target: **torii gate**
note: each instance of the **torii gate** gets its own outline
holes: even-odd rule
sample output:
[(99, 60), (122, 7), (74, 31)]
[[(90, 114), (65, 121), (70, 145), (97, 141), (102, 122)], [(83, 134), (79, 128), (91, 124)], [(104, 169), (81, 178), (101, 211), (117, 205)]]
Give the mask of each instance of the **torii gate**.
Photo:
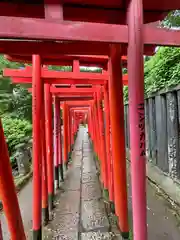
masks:
[[(90, 93), (92, 93), (96, 90), (92, 88), (88, 88), (86, 91), (88, 92), (85, 92), (85, 89), (79, 88), (80, 89), (76, 89), (72, 88), (73, 89), (55, 88), (51, 87), (50, 90), (51, 92), (58, 93), (58, 92), (64, 94), (62, 95), (69, 94), (71, 91), (71, 95), (73, 90), (75, 95), (80, 93), (82, 95), (83, 93), (83, 95), (85, 94), (86, 95)], [(7, 74), (7, 71), (5, 71), (5, 74)], [(16, 69), (15, 72), (17, 72)], [(12, 74), (12, 69), (11, 72)], [(52, 70), (51, 73), (53, 72)], [(104, 152), (103, 150), (102, 152)], [(55, 75), (55, 72), (54, 73)], [(76, 90), (78, 91), (75, 91)], [(65, 148), (66, 150), (66, 147)], [(65, 154), (66, 156), (66, 153)]]
[[(1, 23), (0, 30), (0, 38), (23, 39), (35, 39), (41, 41), (21, 41), (23, 42), (3, 40), (0, 44), (0, 50), (2, 53), (19, 54), (25, 53), (34, 54), (43, 54), (48, 51), (48, 55), (60, 53), (68, 54), (84, 54), (89, 55), (93, 54), (110, 55), (111, 69), (110, 86), (109, 90), (114, 99), (114, 104), (118, 105), (122, 100), (118, 96), (121, 85), (117, 83), (121, 76), (119, 65), (122, 59), (118, 56), (127, 55), (127, 44), (128, 46), (128, 64), (130, 111), (131, 133), (130, 139), (131, 145), (132, 183), (133, 217), (133, 230), (135, 240), (147, 240), (145, 181), (145, 150), (144, 113), (143, 72), (143, 44), (147, 50), (151, 44), (156, 45), (165, 45), (180, 46), (180, 36), (179, 31), (172, 31), (147, 24), (150, 22), (162, 20), (170, 10), (180, 9), (180, 2), (177, 0), (168, 1), (164, 0), (163, 4), (158, 1), (141, 0), (119, 1), (105, 1), (95, 2), (91, 0), (86, 0), (83, 4), (77, 0), (66, 1), (61, 4), (55, 0), (51, 1), (47, 0), (38, 4), (23, 2), (20, 8), (16, 7), (17, 2), (4, 2), (0, 3), (0, 19)], [(110, 99), (111, 120), (115, 119), (112, 125), (112, 135), (121, 136), (116, 132), (120, 131), (117, 124), (121, 114), (122, 108), (114, 110), (111, 109), (112, 104)], [(19, 239), (24, 239), (21, 224), (21, 219), (19, 219), (19, 226), (10, 226), (13, 228), (18, 227), (19, 231)], [(38, 239), (40, 230), (40, 226), (36, 226), (36, 239)], [(37, 88), (42, 86), (38, 78), (39, 71), (36, 77)], [(43, 42), (43, 40), (50, 40), (53, 42)], [(41, 69), (37, 65), (35, 71)], [(34, 101), (40, 107), (38, 100)], [(122, 128), (124, 124), (120, 121)], [(122, 46), (116, 45), (118, 42)], [(9, 209), (9, 212), (13, 211), (13, 209)], [(121, 230), (125, 228), (121, 225)], [(20, 18), (11, 18), (15, 16)], [(39, 56), (36, 56), (39, 62)], [(16, 196), (12, 194), (10, 197)], [(18, 213), (18, 209), (15, 213), (14, 214)], [(35, 57), (33, 58), (36, 63)], [(3, 136), (2, 141), (4, 142)]]
[[(60, 93), (64, 95), (65, 95), (65, 93), (69, 94), (71, 93), (72, 95), (81, 94), (86, 95), (91, 93), (95, 93), (93, 92), (97, 89), (95, 88), (86, 88), (88, 89), (82, 88), (77, 89), (75, 88), (66, 88), (68, 89), (62, 88), (63, 89), (59, 88), (56, 88), (52, 87), (49, 89), (51, 89), (50, 91), (55, 94), (58, 94), (59, 96)], [(64, 155), (67, 156), (67, 151), (65, 146), (65, 151), (66, 151)], [(104, 148), (102, 152), (105, 152)], [(101, 137), (104, 139), (104, 136)], [(107, 126), (107, 130), (109, 129)], [(113, 198), (111, 197), (112, 199), (110, 200), (113, 200)], [(84, 106), (84, 103), (80, 103), (83, 104)], [(106, 188), (108, 188), (107, 185)], [(113, 195), (111, 194), (110, 194), (111, 196)], [(76, 102), (75, 105), (77, 104)], [(106, 103), (105, 104), (106, 106)], [(110, 173), (110, 170), (109, 171)]]
[[(27, 83), (27, 79), (28, 79), (28, 83), (31, 83), (31, 79), (28, 74), (28, 78), (22, 78), (23, 75), (20, 70), (14, 70), (10, 69), (9, 71), (8, 69), (4, 71), (4, 75), (7, 76), (13, 76), (13, 83), (15, 79), (18, 79), (14, 82), (23, 83)], [(51, 82), (53, 85), (53, 83), (57, 83), (56, 81), (54, 82), (54, 80), (56, 77), (57, 71), (50, 71), (53, 76), (53, 79), (48, 79), (47, 82)], [(99, 80), (92, 80), (91, 84), (98, 84), (99, 82)], [(84, 89), (80, 89), (79, 92), (81, 91), (81, 95), (85, 94), (86, 96), (86, 92), (84, 92)], [(64, 94), (68, 94), (69, 89), (65, 89), (67, 90), (62, 90)], [(106, 131), (106, 135), (109, 136), (109, 128), (107, 128)], [(112, 194), (111, 192), (110, 197), (111, 201), (113, 202), (113, 199)], [(125, 75), (125, 79), (123, 79), (125, 82), (126, 85), (127, 75)], [(56, 91), (60, 91), (59, 88), (54, 88), (54, 93), (56, 89)], [(108, 149), (109, 149), (109, 145), (110, 144), (106, 143)], [(99, 76), (99, 78), (101, 78), (102, 74), (98, 74)], [(89, 79), (91, 75), (92, 77), (92, 74), (87, 74), (90, 76), (88, 77)], [(107, 139), (107, 142), (111, 141), (109, 140), (111, 139)], [(61, 79), (59, 83), (62, 83), (62, 81)], [(106, 99), (108, 98), (106, 92)], [(111, 154), (108, 154), (108, 158), (110, 155)], [(92, 91), (90, 88), (89, 91)], [(105, 76), (107, 76), (106, 73)], [(46, 75), (43, 76), (46, 77)], [(21, 76), (21, 78), (18, 77)], [(58, 75), (59, 77), (59, 72)], [(64, 83), (64, 78), (63, 81)], [(108, 118), (109, 120), (109, 115)], [(30, 69), (29, 67), (28, 69)], [(26, 73), (27, 75), (27, 72)], [(46, 78), (45, 79), (46, 81)], [(105, 83), (105, 80), (104, 81)], [(108, 111), (109, 113), (109, 110)], [(107, 121), (108, 123), (108, 120)]]

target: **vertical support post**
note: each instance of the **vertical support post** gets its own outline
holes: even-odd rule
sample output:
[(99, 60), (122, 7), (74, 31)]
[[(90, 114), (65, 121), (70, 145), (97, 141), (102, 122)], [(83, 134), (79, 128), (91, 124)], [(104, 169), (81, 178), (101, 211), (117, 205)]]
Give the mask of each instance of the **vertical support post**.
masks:
[(53, 132), (52, 127), (53, 129), (52, 122), (52, 96), (50, 90), (50, 84), (45, 84), (45, 106), (46, 132), (46, 142), (47, 160), (47, 164), (48, 182), (48, 193), (49, 211), (51, 212), (53, 208), (54, 192), (54, 180), (53, 161)]
[(12, 173), (8, 151), (5, 139), (3, 130), (2, 125), (0, 119), (0, 194), (3, 205), (3, 209), (6, 217), (11, 239), (14, 240), (24, 240), (26, 239), (23, 226), (20, 210), (17, 197), (13, 178)]
[(92, 116), (93, 120), (94, 134), (95, 134), (94, 139), (94, 148), (97, 156), (99, 157), (98, 154), (98, 146), (97, 148), (98, 144), (98, 130), (96, 118), (97, 114), (96, 116), (96, 109), (97, 105), (96, 100), (95, 98), (92, 103)]
[(42, 107), (43, 87), (43, 83), (41, 79), (41, 60), (39, 55), (33, 55), (32, 58), (32, 80), (33, 112), (33, 240), (40, 240), (42, 237), (41, 215), (42, 191), (42, 145), (41, 136), (39, 132), (41, 128), (41, 119)]
[(60, 146), (59, 145), (59, 135), (58, 137), (59, 133), (60, 117), (60, 112), (59, 101), (58, 97), (55, 96), (54, 99), (54, 163), (55, 167), (54, 171), (55, 175), (55, 189), (59, 189), (59, 166), (58, 168), (59, 160), (59, 150)]
[(59, 172), (61, 177), (61, 181), (64, 181), (64, 177), (63, 166), (62, 151), (62, 139), (61, 124), (62, 126), (61, 117), (61, 112), (60, 105), (60, 101), (59, 101), (60, 117), (59, 128), (58, 133), (58, 137), (59, 153)]
[(74, 135), (73, 122), (73, 111), (71, 108), (70, 112), (70, 116), (71, 122), (70, 121), (71, 125), (71, 152), (73, 152), (74, 140)]
[(102, 98), (103, 100), (102, 94), (102, 90), (101, 88), (98, 92), (98, 104), (99, 122), (100, 133), (101, 145), (101, 155), (102, 169), (103, 181), (104, 193), (107, 198), (108, 196), (108, 186), (107, 169), (107, 159), (106, 150), (105, 135), (104, 122), (103, 109), (103, 105)]
[(73, 109), (72, 114), (72, 138), (73, 144), (73, 148), (74, 150), (75, 136), (75, 114)]
[(146, 163), (145, 154), (146, 150), (145, 145), (145, 125), (144, 102), (144, 85), (143, 62), (143, 5), (142, 0), (131, 0), (129, 5), (128, 20), (128, 34), (129, 38), (128, 51), (128, 73), (129, 95), (130, 126), (130, 138), (131, 160), (131, 170), (132, 190), (133, 230), (134, 240), (147, 240), (146, 198)]
[(46, 148), (45, 131), (45, 112), (44, 95), (44, 86), (43, 84), (43, 88), (42, 105), (41, 126), (41, 130), (42, 148), (42, 211), (43, 225), (46, 226), (49, 220), (49, 216), (48, 199), (48, 186), (47, 165), (47, 161)]
[(1, 224), (1, 220), (0, 222), (0, 240), (3, 240), (2, 229)]
[(68, 161), (71, 161), (72, 147), (72, 131), (71, 133), (72, 129), (72, 115), (71, 110), (69, 107), (68, 113), (69, 119), (68, 117), (69, 131), (69, 152)]
[(70, 109), (68, 105), (67, 106), (67, 125), (68, 131), (67, 129), (68, 133), (68, 136), (67, 134), (68, 137), (67, 136), (68, 145), (68, 157), (67, 160), (69, 164), (70, 156), (70, 150), (71, 152), (70, 144), (71, 140), (70, 139)]
[(64, 102), (63, 111), (63, 117), (64, 133), (64, 163), (66, 167), (67, 170), (68, 164), (68, 110), (66, 102)]
[(97, 95), (95, 92), (94, 97), (94, 121), (96, 128), (96, 135), (97, 133), (96, 137), (97, 135), (96, 141), (97, 139), (97, 146), (96, 150), (97, 150), (98, 159), (100, 160), (101, 156), (100, 157), (101, 152), (100, 154), (101, 147), (100, 149), (99, 147), (101, 143), (100, 141), (99, 126), (98, 122), (99, 124), (98, 109)]
[(113, 167), (114, 186), (115, 202), (115, 211), (118, 217), (119, 225), (122, 235), (122, 237), (127, 238), (129, 234), (128, 217), (127, 191), (126, 168), (126, 159), (125, 144), (124, 121), (123, 91), (122, 73), (121, 64), (121, 50), (119, 45), (111, 45), (110, 65), (110, 69), (111, 73), (109, 81), (110, 107), (110, 114), (112, 137), (112, 145)]
[(109, 195), (109, 199), (113, 207), (114, 202), (113, 189), (113, 179), (112, 170), (113, 172), (111, 161), (110, 143), (110, 116), (109, 99), (109, 94), (108, 85), (107, 83), (104, 87), (104, 97), (105, 115), (105, 120), (106, 124), (105, 129), (106, 140), (106, 144), (107, 162), (107, 169), (108, 185)]

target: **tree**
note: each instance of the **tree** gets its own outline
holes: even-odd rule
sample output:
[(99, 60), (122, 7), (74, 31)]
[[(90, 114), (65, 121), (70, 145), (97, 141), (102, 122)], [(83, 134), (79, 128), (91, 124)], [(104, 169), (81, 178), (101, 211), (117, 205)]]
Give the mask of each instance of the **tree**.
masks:
[(170, 12), (162, 23), (163, 26), (170, 28), (179, 28), (180, 26), (180, 10), (177, 10)]
[(3, 69), (6, 68), (17, 68), (24, 67), (24, 64), (14, 63), (16, 62), (10, 62), (3, 57), (5, 56), (0, 55), (0, 114), (7, 114), (7, 113), (13, 117), (24, 119), (31, 121), (32, 115), (32, 98), (30, 93), (28, 93), (27, 89), (24, 87), (20, 85), (12, 84), (9, 78), (7, 78), (3, 77)]

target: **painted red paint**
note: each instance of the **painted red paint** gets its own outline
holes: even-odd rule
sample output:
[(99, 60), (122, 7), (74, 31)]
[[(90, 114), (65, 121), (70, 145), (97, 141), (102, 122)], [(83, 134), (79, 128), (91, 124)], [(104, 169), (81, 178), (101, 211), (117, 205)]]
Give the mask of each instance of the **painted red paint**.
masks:
[[(66, 72), (56, 71), (50, 70), (43, 68), (41, 68), (41, 77), (51, 79), (49, 78), (58, 79), (63, 79), (67, 80), (72, 79), (77, 80), (75, 79), (84, 80), (108, 80), (109, 75), (108, 74), (94, 73), (80, 72), (82, 73)], [(25, 77), (31, 78), (32, 76), (32, 69), (31, 67), (27, 67), (24, 69), (4, 69), (3, 74), (4, 76), (13, 77), (18, 77), (27, 78)]]
[(39, 55), (33, 55), (32, 58), (33, 65), (32, 72), (32, 91), (33, 99), (32, 97), (33, 113), (33, 234), (38, 235), (36, 236), (41, 236), (41, 214), (42, 194), (42, 145), (41, 136), (39, 133), (41, 126), (42, 99), (43, 93), (43, 85), (41, 81), (41, 60)]
[[(20, 18), (19, 18), (17, 18), (0, 16), (0, 22), (3, 22), (0, 27), (0, 38), (25, 39), (50, 40), (60, 41), (67, 40), (71, 41), (94, 42), (117, 43), (128, 43), (128, 29), (127, 25), (104, 24), (102, 23), (92, 23), (63, 21), (58, 23), (56, 21), (55, 23), (50, 20)], [(143, 33), (144, 40), (144, 44), (152, 45), (150, 44), (163, 45), (167, 46), (169, 45), (176, 46), (180, 46), (180, 36), (179, 31), (169, 31), (162, 28), (156, 28), (151, 26), (145, 25)], [(12, 21), (13, 23), (13, 29), (12, 26)]]
[[(32, 54), (40, 54), (43, 60), (43, 64), (48, 64), (51, 58), (57, 58), (63, 55), (63, 56), (68, 54), (75, 55), (88, 55), (96, 55), (100, 56), (102, 55), (109, 56), (110, 52), (109, 43), (89, 42), (84, 42), (83, 44), (80, 42), (75, 42), (71, 41), (66, 42), (66, 41), (62, 42), (58, 42), (42, 41), (44, 42), (36, 41), (25, 41), (27, 40), (22, 41), (12, 40), (14, 41), (2, 40), (0, 42), (0, 52), (6, 54), (11, 54), (21, 56), (24, 61), (24, 56), (29, 58)], [(153, 45), (145, 45), (144, 48), (144, 55), (153, 55), (155, 50), (155, 46)], [(122, 48), (122, 53), (123, 55), (127, 55), (127, 45), (123, 45)], [(80, 65), (87, 65), (87, 63), (83, 61)], [(55, 65), (59, 65), (57, 60), (56, 60), (56, 64), (53, 62)], [(97, 61), (93, 61), (95, 65), (97, 65)], [(48, 58), (48, 62), (46, 62), (46, 58)], [(90, 66), (90, 63), (88, 63), (88, 66)]]
[(130, 6), (128, 16), (129, 35), (128, 58), (129, 86), (129, 95), (130, 133), (131, 165), (132, 198), (133, 224), (133, 236), (134, 240), (148, 240), (147, 231), (147, 218), (146, 195), (146, 163), (145, 150), (146, 152), (145, 143), (145, 126), (144, 103), (144, 75), (143, 71), (144, 67), (143, 58), (143, 4), (141, 0), (132, 0)]
[[(43, 79), (44, 84), (45, 83), (57, 85), (68, 84), (74, 84), (72, 85), (76, 84), (79, 85), (77, 84), (82, 84), (99, 85), (105, 85), (103, 84), (107, 82), (107, 80), (99, 80), (83, 79), (56, 79), (50, 78), (52, 79)], [(32, 78), (20, 77), (11, 77), (12, 82), (17, 84), (18, 83), (30, 83), (28, 84), (32, 83)]]
[(121, 53), (119, 45), (112, 45), (111, 48), (110, 69), (111, 75), (109, 81), (109, 90), (110, 114), (111, 127), (112, 141), (112, 146), (113, 168), (114, 188), (115, 210), (118, 217), (118, 223), (121, 231), (123, 235), (127, 236), (129, 231), (128, 216), (127, 190), (126, 169), (126, 158), (125, 145), (124, 122), (124, 113), (123, 96), (122, 73), (122, 69), (118, 66), (121, 66)]
[(48, 187), (49, 205), (50, 211), (51, 211), (53, 207), (54, 189), (54, 172), (53, 165), (54, 167), (53, 160), (53, 138), (52, 119), (52, 96), (50, 90), (50, 86), (49, 84), (45, 84), (45, 115), (46, 129), (45, 128), (46, 135), (46, 142), (47, 160), (47, 164), (48, 182)]
[(22, 220), (19, 206), (17, 197), (13, 178), (12, 173), (8, 151), (5, 138), (4, 135), (2, 125), (0, 120), (0, 169), (0, 192), (1, 200), (3, 204), (3, 209), (6, 217), (11, 240), (24, 240), (26, 239)]

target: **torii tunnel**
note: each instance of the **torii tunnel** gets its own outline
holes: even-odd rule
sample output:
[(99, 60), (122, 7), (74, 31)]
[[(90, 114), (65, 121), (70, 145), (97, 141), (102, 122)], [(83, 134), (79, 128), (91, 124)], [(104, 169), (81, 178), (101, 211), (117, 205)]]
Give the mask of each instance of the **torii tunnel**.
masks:
[[(163, 0), (159, 1), (145, 0), (111, 0), (99, 1), (87, 0), (83, 1), (75, 0), (68, 0), (60, 1), (56, 0), (18, 1), (7, 1), (0, 2), (0, 52), (10, 61), (22, 62), (33, 66), (27, 66), (23, 69), (5, 69), (3, 75), (11, 78), (13, 83), (33, 85), (29, 90), (32, 94), (33, 124), (33, 217), (33, 240), (42, 240), (43, 225), (47, 225), (50, 219), (49, 214), (53, 211), (55, 194), (64, 178), (64, 171), (68, 170), (73, 148), (80, 123), (87, 123), (89, 136), (92, 142), (94, 152), (100, 162), (101, 172), (100, 177), (104, 192), (108, 193), (111, 206), (115, 211), (118, 221), (118, 225), (123, 239), (128, 239), (129, 235), (126, 166), (126, 158), (124, 120), (123, 85), (128, 85), (129, 95), (130, 148), (132, 197), (133, 235), (133, 240), (147, 240), (146, 178), (144, 95), (143, 55), (154, 55), (156, 46), (180, 46), (180, 31), (159, 28), (156, 23), (164, 19), (170, 11), (180, 9), (180, 0)], [(0, 124), (0, 192), (11, 240), (25, 240), (26, 238), (19, 205), (12, 174), (11, 167), (2, 125)], [(72, 72), (49, 70), (47, 65), (72, 66)], [(97, 67), (102, 69), (101, 73), (80, 72), (80, 66)], [(122, 75), (122, 67), (127, 67), (129, 74)], [(63, 135), (61, 129), (61, 108), (63, 113)], [(1, 225), (0, 223), (0, 239), (3, 239)]]

